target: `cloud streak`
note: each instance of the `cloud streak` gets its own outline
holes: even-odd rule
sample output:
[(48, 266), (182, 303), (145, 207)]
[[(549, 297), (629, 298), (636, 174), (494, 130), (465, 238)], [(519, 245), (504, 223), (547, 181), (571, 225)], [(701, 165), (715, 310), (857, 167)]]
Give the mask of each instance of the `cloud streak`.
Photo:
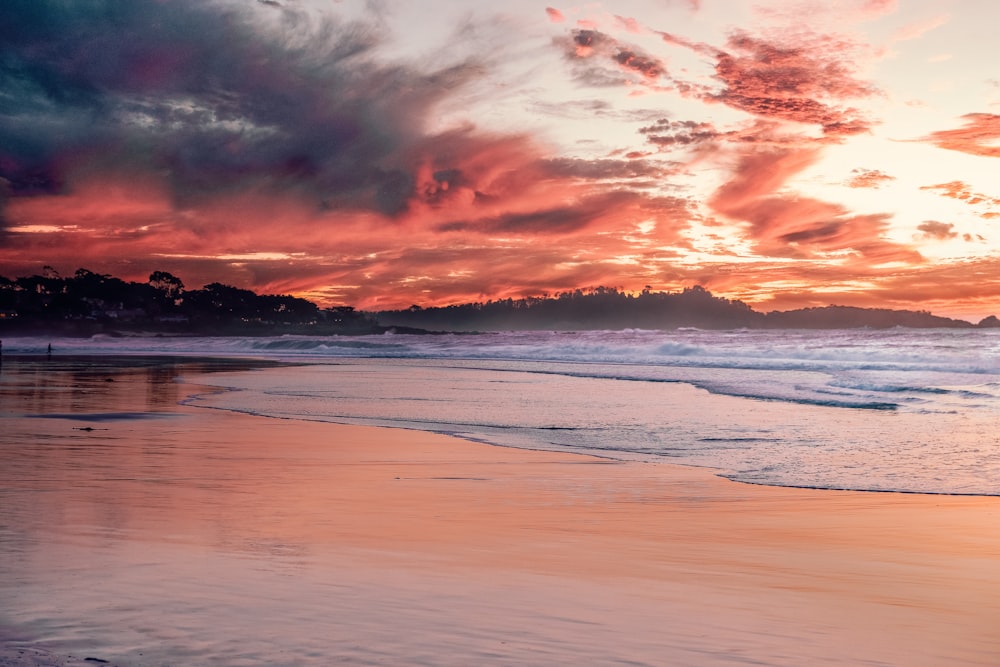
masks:
[(971, 113), (962, 117), (966, 120), (964, 127), (948, 130), (936, 131), (921, 139), (945, 149), (963, 152), (972, 155), (990, 157), (1000, 157), (1000, 148), (997, 144), (1000, 139), (1000, 115), (984, 113)]
[(892, 216), (885, 214), (851, 215), (846, 207), (785, 191), (785, 187), (789, 180), (815, 163), (820, 155), (821, 147), (770, 147), (751, 148), (741, 154), (731, 179), (716, 191), (708, 203), (714, 210), (730, 218), (750, 223), (748, 235), (760, 254), (767, 257), (797, 259), (840, 258), (854, 264), (883, 264), (891, 262), (921, 263), (924, 259), (912, 248), (883, 239)]

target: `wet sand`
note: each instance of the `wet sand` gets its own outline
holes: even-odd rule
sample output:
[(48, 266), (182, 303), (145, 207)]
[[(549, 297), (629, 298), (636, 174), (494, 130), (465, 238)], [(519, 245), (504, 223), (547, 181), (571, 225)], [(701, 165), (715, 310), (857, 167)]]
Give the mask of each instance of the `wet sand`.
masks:
[[(691, 665), (1000, 665), (1000, 499), (798, 490), (743, 485), (716, 478), (710, 471), (495, 447), (419, 432), (268, 419), (176, 405), (186, 393), (204, 389), (168, 382), (182, 367), (49, 375), (52, 382), (25, 399), (25, 387), (6, 393), (0, 499), (6, 512), (0, 528), (0, 665), (73, 664), (90, 656), (125, 666), (170, 664)], [(31, 662), (44, 649), (61, 662)]]

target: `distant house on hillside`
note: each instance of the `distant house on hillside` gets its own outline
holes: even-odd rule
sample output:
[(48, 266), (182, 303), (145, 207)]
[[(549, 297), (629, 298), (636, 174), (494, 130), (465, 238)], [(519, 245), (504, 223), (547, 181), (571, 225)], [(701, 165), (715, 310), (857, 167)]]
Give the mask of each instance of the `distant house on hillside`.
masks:
[(132, 321), (146, 318), (147, 314), (145, 308), (115, 308), (104, 311), (104, 315), (110, 319), (120, 321)]
[(187, 315), (179, 314), (166, 314), (156, 316), (155, 321), (162, 323), (168, 323), (185, 324), (191, 320)]

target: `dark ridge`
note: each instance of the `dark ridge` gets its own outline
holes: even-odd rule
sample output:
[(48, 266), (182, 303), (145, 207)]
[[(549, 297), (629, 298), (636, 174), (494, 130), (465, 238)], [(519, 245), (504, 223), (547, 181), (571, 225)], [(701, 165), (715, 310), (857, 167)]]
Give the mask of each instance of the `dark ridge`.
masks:
[[(910, 327), (915, 328), (971, 328), (976, 326), (966, 321), (936, 316), (924, 311), (873, 309), (840, 306), (760, 313), (743, 302), (716, 297), (699, 285), (676, 293), (645, 291), (635, 296), (609, 287), (565, 292), (553, 297), (510, 299), (432, 308), (413, 306), (408, 309), (378, 312), (374, 314), (379, 324), (459, 331), (520, 330), (667, 329), (690, 327), (708, 329), (822, 329)], [(1000, 326), (996, 318), (986, 318), (978, 326)]]
[(959, 328), (1000, 328), (1000, 319), (992, 315), (975, 324), (919, 311), (832, 306), (760, 313), (741, 301), (717, 297), (698, 285), (675, 293), (649, 291), (633, 294), (606, 287), (570, 291), (551, 296), (498, 300), (440, 307), (364, 312), (347, 305), (324, 308), (304, 299), (288, 295), (259, 295), (252, 291), (214, 282), (190, 291), (177, 276), (155, 270), (145, 283), (132, 282), (80, 268), (66, 279), (47, 266), (42, 274), (11, 279), (0, 276), (0, 334), (82, 336), (140, 333), (166, 335), (271, 335), (282, 334), (325, 335), (416, 334), (510, 330), (590, 330), (703, 328), (708, 329), (734, 329)]

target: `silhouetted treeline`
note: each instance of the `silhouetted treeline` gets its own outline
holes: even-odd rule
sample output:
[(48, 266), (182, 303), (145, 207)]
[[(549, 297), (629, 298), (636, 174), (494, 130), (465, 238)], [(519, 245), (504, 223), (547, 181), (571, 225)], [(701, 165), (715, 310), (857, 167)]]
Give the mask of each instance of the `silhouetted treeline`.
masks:
[(376, 316), (380, 324), (460, 331), (481, 330), (572, 330), (638, 328), (654, 329), (687, 326), (703, 328), (735, 328), (755, 326), (761, 316), (744, 303), (715, 297), (701, 287), (689, 288), (680, 293), (669, 293), (645, 291), (638, 295), (631, 295), (612, 288), (599, 287), (591, 290), (574, 290), (547, 297), (501, 300), (433, 308), (412, 307), (404, 310), (378, 312)]
[(29, 332), (39, 331), (83, 335), (103, 331), (139, 331), (214, 334), (290, 332), (331, 333), (368, 333), (382, 330), (370, 316), (346, 306), (324, 309), (305, 299), (286, 295), (259, 295), (252, 291), (217, 283), (209, 284), (200, 289), (187, 290), (180, 279), (164, 271), (153, 272), (146, 283), (130, 282), (82, 268), (66, 279), (47, 266), (42, 274), (11, 279), (0, 276), (0, 331)]
[(366, 313), (347, 306), (322, 309), (310, 301), (287, 295), (259, 295), (252, 291), (218, 283), (189, 291), (176, 276), (159, 270), (152, 273), (146, 283), (130, 282), (82, 268), (66, 279), (47, 266), (40, 275), (10, 279), (0, 276), (0, 332), (87, 335), (99, 332), (133, 331), (214, 335), (290, 333), (317, 334), (369, 334), (390, 331), (419, 333), (428, 331), (562, 330), (695, 327), (709, 329), (761, 328), (885, 328), (898, 326), (918, 328), (1000, 327), (1000, 320), (992, 316), (975, 325), (965, 321), (935, 316), (925, 311), (870, 309), (840, 306), (760, 313), (740, 301), (716, 297), (698, 285), (676, 293), (649, 291), (634, 295), (606, 287), (565, 292), (552, 296), (499, 300), (442, 307), (422, 308)]
[[(837, 306), (765, 313), (757, 312), (743, 302), (716, 297), (698, 285), (676, 293), (644, 291), (637, 295), (605, 287), (567, 292), (551, 297), (500, 300), (426, 309), (414, 305), (410, 309), (378, 312), (376, 316), (380, 324), (455, 331), (620, 329), (624, 328), (665, 329), (684, 327), (712, 329), (759, 328), (885, 328), (898, 326), (920, 328), (964, 328), (976, 326), (966, 321), (935, 316), (923, 311), (872, 309)], [(982, 321), (979, 326), (1000, 326), (1000, 322), (993, 316)]]
[[(876, 309), (842, 306), (828, 306), (801, 309), (789, 311), (776, 311), (767, 313), (764, 317), (764, 326), (768, 328), (814, 328), (819, 329), (868, 327), (873, 328), (907, 327), (914, 328), (966, 328), (977, 326), (966, 321), (936, 316), (926, 311)], [(991, 317), (981, 321), (978, 326), (991, 327), (1000, 325), (991, 323), (996, 319)]]

